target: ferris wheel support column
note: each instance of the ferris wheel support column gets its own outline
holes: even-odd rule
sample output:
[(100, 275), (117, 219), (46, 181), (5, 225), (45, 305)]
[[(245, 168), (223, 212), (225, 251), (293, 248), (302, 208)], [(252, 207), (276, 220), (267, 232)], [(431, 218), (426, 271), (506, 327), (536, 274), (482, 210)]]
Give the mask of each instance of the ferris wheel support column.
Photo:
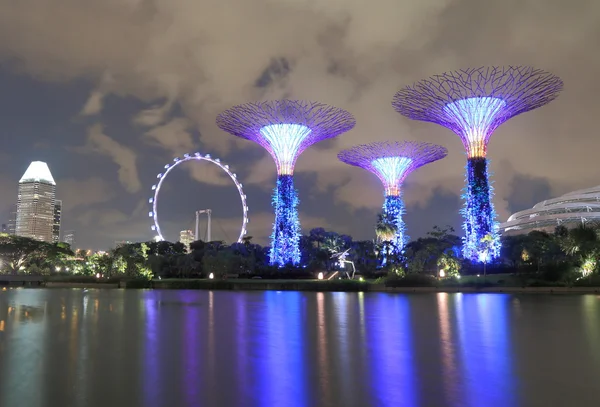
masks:
[(211, 236), (211, 220), (212, 210), (210, 209), (206, 209), (204, 210), (200, 210), (196, 211), (195, 237), (196, 240), (199, 240), (199, 215), (202, 214), (206, 213), (208, 218), (207, 223), (207, 242), (208, 242), (212, 241)]

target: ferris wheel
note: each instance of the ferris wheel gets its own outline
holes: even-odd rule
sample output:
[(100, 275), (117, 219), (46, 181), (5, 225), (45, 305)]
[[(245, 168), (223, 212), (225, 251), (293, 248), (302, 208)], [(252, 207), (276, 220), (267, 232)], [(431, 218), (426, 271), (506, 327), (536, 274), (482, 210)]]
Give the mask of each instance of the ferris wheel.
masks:
[(205, 161), (216, 165), (224, 171), (233, 181), (238, 191), (242, 205), (243, 214), (242, 219), (241, 230), (237, 242), (241, 242), (247, 232), (248, 214), (248, 207), (246, 201), (246, 196), (243, 191), (242, 185), (238, 180), (236, 174), (231, 172), (228, 165), (223, 163), (217, 158), (212, 158), (210, 154), (202, 155), (197, 152), (193, 154), (186, 154), (181, 158), (177, 157), (173, 159), (173, 164), (167, 164), (164, 166), (165, 172), (157, 174), (158, 183), (152, 186), (153, 195), (148, 201), (152, 205), (152, 209), (149, 213), (149, 217), (153, 219), (153, 223), (151, 229), (156, 232), (156, 239), (161, 241), (164, 240), (159, 223), (158, 212), (158, 199), (161, 187), (168, 174), (176, 167), (181, 164), (188, 161)]

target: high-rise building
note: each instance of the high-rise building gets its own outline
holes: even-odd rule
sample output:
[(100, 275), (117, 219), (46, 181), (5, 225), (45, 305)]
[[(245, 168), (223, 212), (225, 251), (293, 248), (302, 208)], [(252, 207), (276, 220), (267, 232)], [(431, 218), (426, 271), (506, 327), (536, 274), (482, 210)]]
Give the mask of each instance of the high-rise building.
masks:
[(63, 234), (63, 242), (69, 244), (72, 250), (74, 250), (75, 244), (75, 231), (73, 230), (66, 230)]
[(7, 227), (7, 233), (11, 235), (15, 235), (16, 231), (16, 226), (17, 210), (17, 206), (18, 205), (15, 204), (11, 205), (11, 209), (10, 216)]
[(182, 230), (180, 233), (180, 237), (179, 241), (185, 245), (187, 249), (189, 249), (189, 245), (196, 240), (195, 237), (194, 232), (190, 230)]
[(29, 166), (19, 182), (17, 206), (16, 227), (16, 235), (40, 240), (48, 242), (53, 242), (54, 218), (56, 184), (46, 163), (39, 161), (34, 161)]
[(53, 235), (53, 243), (57, 243), (60, 242), (61, 216), (62, 218), (62, 200), (55, 200), (54, 208), (54, 212)]

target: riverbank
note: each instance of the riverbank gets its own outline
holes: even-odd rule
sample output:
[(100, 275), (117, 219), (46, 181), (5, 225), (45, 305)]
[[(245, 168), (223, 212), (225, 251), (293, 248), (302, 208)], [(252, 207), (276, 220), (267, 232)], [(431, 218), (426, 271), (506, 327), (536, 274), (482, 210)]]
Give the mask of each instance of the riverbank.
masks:
[(183, 289), (200, 290), (258, 291), (296, 291), (319, 292), (376, 292), (399, 293), (435, 293), (439, 292), (456, 293), (515, 293), (548, 294), (579, 294), (600, 293), (600, 287), (561, 287), (557, 286), (549, 287), (504, 287), (465, 286), (397, 287), (391, 287), (373, 282), (340, 280), (334, 281), (302, 280), (218, 280), (196, 279), (166, 279), (164, 280), (138, 280), (122, 281), (117, 283), (46, 282), (45, 287), (52, 288), (114, 288), (137, 289), (156, 289), (179, 290)]
[(546, 286), (539, 284), (521, 286), (511, 281), (501, 280), (505, 284), (500, 284), (496, 281), (489, 281), (485, 284), (475, 283), (471, 281), (450, 285), (436, 280), (426, 281), (430, 284), (419, 284), (419, 280), (415, 281), (392, 280), (387, 282), (377, 281), (337, 280), (261, 279), (235, 279), (221, 280), (199, 279), (164, 279), (148, 280), (142, 279), (100, 280), (93, 278), (59, 278), (47, 277), (35, 281), (21, 282), (13, 281), (4, 287), (74, 288), (103, 289), (156, 289), (179, 290), (183, 289), (200, 290), (262, 291), (300, 291), (323, 292), (377, 292), (400, 293), (434, 293), (439, 292), (458, 293), (514, 293), (571, 294), (600, 293), (600, 286)]
[(263, 291), (309, 291), (374, 292), (405, 293), (431, 293), (442, 292), (455, 293), (459, 292), (466, 293), (480, 293), (484, 292), (495, 293), (522, 293), (565, 294), (594, 293), (600, 293), (600, 287), (478, 287), (474, 286), (470, 287), (461, 286), (453, 287), (389, 287), (384, 284), (377, 284), (372, 282), (340, 280), (336, 281), (324, 281), (306, 280), (302, 281), (278, 280), (240, 280), (222, 281), (200, 280), (153, 280), (148, 288), (159, 289), (193, 289), (216, 290)]

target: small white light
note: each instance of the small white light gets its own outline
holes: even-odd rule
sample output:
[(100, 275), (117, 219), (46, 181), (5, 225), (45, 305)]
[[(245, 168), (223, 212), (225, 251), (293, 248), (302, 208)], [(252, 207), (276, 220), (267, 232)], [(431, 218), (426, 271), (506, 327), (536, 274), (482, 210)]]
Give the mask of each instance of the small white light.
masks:
[(148, 202), (151, 203), (155, 202), (154, 201), (154, 198), (149, 198)]
[(211, 158), (211, 155), (210, 154), (206, 154), (205, 157), (207, 158)]
[(96, 276), (96, 278), (100, 278), (100, 273), (97, 273)]
[(190, 155), (186, 153), (185, 155), (184, 153), (184, 158), (190, 158)]
[(156, 230), (156, 226), (154, 225), (152, 225), (151, 228), (152, 231), (155, 231)]
[(152, 189), (151, 187), (152, 190), (156, 190), (156, 185), (152, 185)]
[(181, 159), (179, 157), (175, 157), (173, 160), (175, 162), (177, 162)]
[(162, 177), (162, 173), (158, 173), (160, 174), (157, 174), (157, 179), (160, 179)]
[(151, 210), (148, 214), (149, 217), (152, 217), (153, 216), (153, 212)]
[(171, 166), (168, 164), (167, 164), (163, 167), (166, 169), (167, 169)]
[(442, 278), (444, 278), (446, 274), (444, 269), (441, 269), (439, 272), (439, 276)]
[(212, 273), (210, 273), (208, 277), (210, 279), (214, 279), (214, 274)]
[(323, 272), (319, 272), (318, 275), (318, 280), (323, 280), (324, 277)]

